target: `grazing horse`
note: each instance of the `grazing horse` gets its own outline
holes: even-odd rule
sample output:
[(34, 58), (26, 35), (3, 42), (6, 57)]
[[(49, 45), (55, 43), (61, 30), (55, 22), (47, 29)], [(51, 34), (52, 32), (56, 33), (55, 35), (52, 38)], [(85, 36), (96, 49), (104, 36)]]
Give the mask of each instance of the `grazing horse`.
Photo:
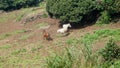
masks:
[(64, 23), (63, 28), (57, 30), (57, 33), (64, 33), (68, 31), (68, 27), (72, 27), (71, 26), (70, 24), (65, 24)]

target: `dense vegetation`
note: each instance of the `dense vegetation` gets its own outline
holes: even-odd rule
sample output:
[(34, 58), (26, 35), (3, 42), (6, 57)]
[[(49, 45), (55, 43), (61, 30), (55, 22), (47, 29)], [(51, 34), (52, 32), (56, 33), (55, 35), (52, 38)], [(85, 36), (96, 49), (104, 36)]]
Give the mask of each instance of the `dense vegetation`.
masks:
[[(101, 21), (106, 22), (104, 23), (109, 22), (110, 18), (110, 16), (109, 15), (120, 12), (120, 0), (66, 0), (68, 1), (64, 0), (48, 0), (47, 3), (47, 11), (51, 17), (54, 17), (60, 19), (61, 21), (74, 22), (79, 22), (83, 23), (83, 19), (84, 21), (87, 20), (94, 20), (94, 18), (96, 18), (100, 17)], [(87, 18), (89, 19), (84, 19)]]
[(35, 6), (39, 4), (40, 1), (43, 1), (41, 0), (0, 0), (0, 10), (8, 10), (19, 9), (23, 7)]
[(120, 50), (119, 46), (117, 46), (113, 40), (109, 40), (109, 41), (104, 49), (101, 50), (100, 53), (106, 62), (107, 61), (112, 61), (118, 59), (120, 59)]
[[(98, 51), (94, 52), (92, 51), (92, 47), (88, 45), (81, 45), (81, 47), (79, 48), (75, 46), (71, 46), (65, 49), (64, 53), (61, 54), (63, 55), (59, 54), (55, 54), (51, 56), (48, 59), (47, 57), (46, 64), (47, 68), (119, 68), (120, 64), (120, 49), (111, 38), (107, 44), (106, 44), (105, 48), (104, 48), (97, 52)], [(119, 61), (116, 61), (117, 60)]]

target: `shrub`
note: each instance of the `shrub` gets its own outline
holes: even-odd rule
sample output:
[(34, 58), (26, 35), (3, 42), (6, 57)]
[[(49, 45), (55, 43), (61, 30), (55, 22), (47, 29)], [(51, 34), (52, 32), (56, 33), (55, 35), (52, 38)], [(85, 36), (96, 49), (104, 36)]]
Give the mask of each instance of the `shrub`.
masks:
[[(101, 20), (106, 23), (106, 21), (109, 22), (110, 20), (110, 15), (116, 13), (120, 12), (120, 0), (66, 0), (68, 1), (64, 0), (47, 0), (47, 4), (46, 9), (49, 15), (54, 18), (54, 17), (59, 19), (64, 22), (78, 22), (82, 24), (83, 24), (86, 19), (84, 18), (87, 18), (91, 20), (95, 19), (96, 21), (97, 16), (101, 16)], [(99, 13), (103, 12), (102, 13), (102, 14)]]
[(98, 21), (97, 22), (97, 23), (102, 24), (108, 24), (110, 22), (111, 18), (109, 13), (107, 12), (109, 11), (103, 11), (102, 13), (101, 11), (101, 16), (100, 16)]
[(77, 22), (81, 21), (81, 20), (85, 14), (89, 14), (92, 10), (93, 12), (94, 7), (93, 9), (94, 4), (93, 0), (66, 0), (68, 1), (64, 0), (48, 0), (47, 3), (47, 8), (46, 6), (47, 10), (47, 11), (51, 17), (54, 16), (56, 18), (58, 18), (63, 21), (73, 22)]
[(19, 9), (23, 7), (35, 6), (38, 5), (41, 0), (0, 0), (0, 11), (1, 9), (4, 10), (8, 10)]
[(96, 6), (97, 10), (100, 10), (101, 12), (101, 14), (97, 22), (97, 23), (104, 24), (102, 23), (108, 24), (111, 20), (113, 18), (117, 16), (113, 14), (115, 14), (120, 12), (120, 0), (100, 0), (102, 1), (99, 0), (99, 4), (97, 5)]
[(119, 12), (120, 12), (120, 0), (96, 0), (99, 1), (98, 5), (96, 5), (96, 7), (98, 10), (102, 10), (102, 11), (106, 10), (107, 11), (111, 14), (113, 14)]
[(111, 61), (116, 59), (120, 59), (120, 48), (116, 45), (112, 39), (110, 40), (109, 41), (104, 49), (101, 50), (100, 53), (106, 62), (107, 61)]

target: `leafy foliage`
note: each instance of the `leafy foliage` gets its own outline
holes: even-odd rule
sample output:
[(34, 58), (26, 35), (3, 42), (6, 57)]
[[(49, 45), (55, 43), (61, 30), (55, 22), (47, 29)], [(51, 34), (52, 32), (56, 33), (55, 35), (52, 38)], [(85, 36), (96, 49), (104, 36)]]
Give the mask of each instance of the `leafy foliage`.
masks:
[(120, 12), (120, 0), (100, 0), (102, 1), (98, 0), (99, 2), (98, 6), (97, 4), (96, 6), (97, 10), (100, 10), (101, 12), (101, 14), (97, 22), (97, 23), (101, 24), (105, 23), (103, 24), (107, 24), (111, 21), (112, 17), (113, 17), (117, 16), (113, 14), (118, 13)]
[(23, 7), (26, 7), (38, 5), (41, 0), (0, 0), (0, 9), (5, 10), (19, 9)]
[(68, 1), (64, 0), (58, 0), (60, 1), (56, 0), (48, 0), (47, 3), (47, 10), (50, 15), (50, 13), (57, 18), (59, 18), (63, 21), (75, 22), (79, 22), (83, 17), (84, 15), (92, 11), (93, 9), (93, 4), (95, 4), (91, 1), (93, 0), (83, 0), (85, 1), (81, 0), (66, 0)]
[[(120, 0), (66, 0), (68, 1), (64, 0), (49, 0), (47, 1), (47, 5), (46, 7), (47, 11), (50, 16), (50, 17), (54, 17), (59, 19), (64, 22), (80, 22), (81, 24), (84, 22), (81, 23), (82, 20), (87, 20), (83, 18), (91, 18), (92, 15), (93, 16), (93, 14), (91, 15), (91, 13), (93, 13), (96, 15), (103, 15), (100, 17), (104, 19), (101, 21), (106, 20), (104, 21), (109, 20), (110, 16), (109, 15), (120, 12)], [(92, 18), (96, 18), (96, 16), (95, 16)], [(106, 11), (108, 12), (104, 12), (102, 11)], [(100, 14), (102, 12), (103, 12), (104, 13)], [(88, 17), (89, 15), (90, 17)]]
[(98, 20), (97, 23), (101, 24), (105, 23), (103, 24), (108, 24), (109, 23), (111, 19), (110, 15), (107, 11), (103, 11), (102, 13), (101, 11), (101, 15)]
[(96, 0), (98, 1), (98, 5), (96, 5), (97, 9), (99, 10), (103, 10), (104, 11), (105, 10), (109, 12), (111, 14), (118, 12), (120, 12), (120, 0)]
[(104, 60), (109, 61), (116, 59), (120, 59), (120, 48), (116, 45), (112, 39), (110, 40), (109, 41), (104, 49), (101, 50), (100, 53), (104, 59)]

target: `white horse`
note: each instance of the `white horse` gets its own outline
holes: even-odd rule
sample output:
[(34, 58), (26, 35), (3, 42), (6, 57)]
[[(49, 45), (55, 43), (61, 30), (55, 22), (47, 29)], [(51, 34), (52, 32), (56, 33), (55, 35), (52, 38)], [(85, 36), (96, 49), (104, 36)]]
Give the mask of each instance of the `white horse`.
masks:
[(63, 28), (57, 30), (57, 33), (64, 33), (68, 31), (68, 27), (72, 27), (71, 26), (70, 24), (65, 24), (64, 23)]
[(69, 24), (63, 24), (63, 28), (66, 27), (70, 27), (72, 26), (68, 23)]

